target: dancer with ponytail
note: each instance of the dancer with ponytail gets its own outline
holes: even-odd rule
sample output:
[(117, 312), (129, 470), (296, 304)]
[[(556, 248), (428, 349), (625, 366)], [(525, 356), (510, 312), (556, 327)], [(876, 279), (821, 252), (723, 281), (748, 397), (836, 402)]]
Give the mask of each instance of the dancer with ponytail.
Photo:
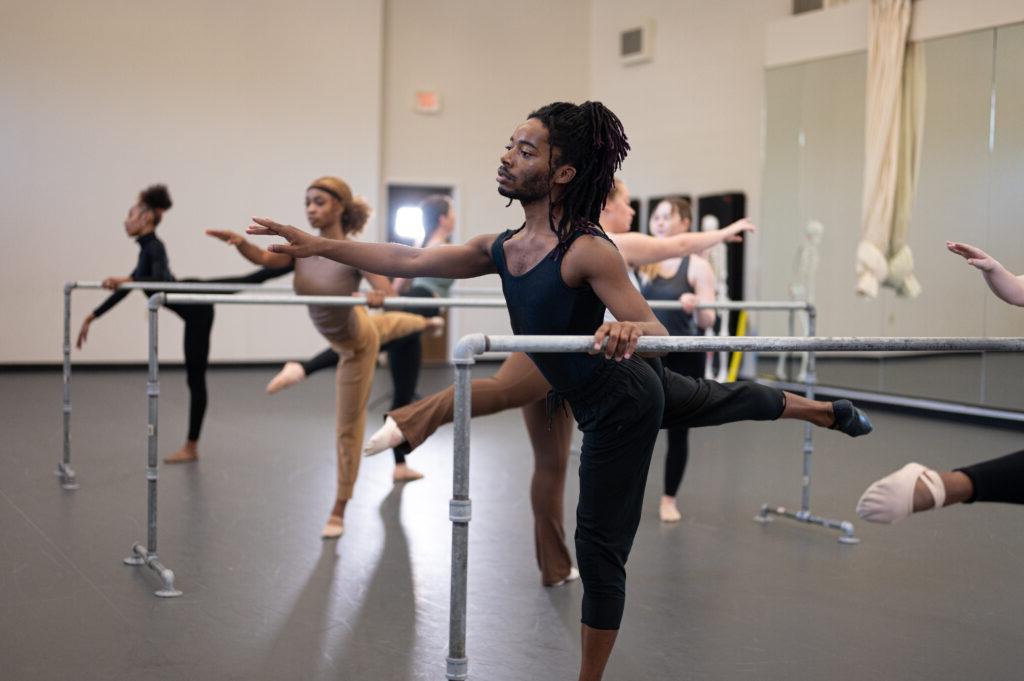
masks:
[[(337, 539), (344, 532), (344, 514), (347, 503), (352, 497), (360, 465), (366, 413), (378, 351), (382, 343), (423, 330), (431, 323), (424, 316), (402, 312), (391, 312), (370, 318), (364, 306), (346, 307), (308, 305), (311, 321), (339, 356), (336, 372), (336, 408), (337, 488), (336, 499), (322, 533), (324, 539)], [(293, 260), (291, 255), (262, 249), (239, 234), (228, 230), (208, 230), (208, 234), (236, 247), (240, 254), (252, 262), (267, 267), (285, 267), (294, 263), (295, 273), (293, 284), (296, 294), (347, 296), (357, 292), (361, 277), (365, 276), (379, 295), (393, 293), (387, 277), (326, 259), (317, 257)], [(362, 230), (370, 215), (370, 208), (362, 198), (353, 196), (348, 184), (339, 178), (327, 176), (313, 181), (306, 191), (306, 213), (310, 225), (319, 231), (323, 240), (340, 243), (354, 243), (350, 238)]]
[[(206, 377), (215, 309), (210, 305), (166, 305), (184, 321), (184, 353), (189, 399), (189, 416), (186, 442), (180, 449), (164, 459), (165, 463), (174, 464), (194, 462), (199, 459), (198, 443), (208, 401)], [(139, 249), (136, 266), (129, 275), (108, 277), (103, 280), (103, 287), (116, 290), (121, 284), (131, 282), (174, 282), (165, 246), (155, 233), (164, 213), (173, 205), (166, 185), (155, 184), (140, 192), (137, 200), (130, 208), (124, 224), (127, 235), (136, 239)], [(114, 292), (84, 320), (77, 338), (76, 347), (80, 350), (87, 340), (91, 324), (129, 295), (131, 289), (121, 289)], [(220, 283), (260, 283), (291, 271), (290, 267), (276, 269), (264, 268), (244, 276), (213, 279), (205, 281)], [(201, 282), (197, 279), (185, 279), (184, 282)], [(153, 293), (146, 290), (147, 297)]]

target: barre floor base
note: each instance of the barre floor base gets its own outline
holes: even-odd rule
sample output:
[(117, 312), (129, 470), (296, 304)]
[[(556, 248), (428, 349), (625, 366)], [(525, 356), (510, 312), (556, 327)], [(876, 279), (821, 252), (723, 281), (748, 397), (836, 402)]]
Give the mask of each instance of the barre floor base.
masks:
[[(145, 376), (82, 370), (76, 372), (75, 444), (82, 488), (68, 495), (53, 481), (53, 455), (62, 444), (53, 406), (61, 378), (52, 372), (0, 374), (0, 653), (5, 681), (58, 678), (173, 680), (367, 678), (409, 680), (444, 679), (448, 626), (451, 428), (444, 429), (409, 461), (428, 477), (400, 488), (392, 486), (387, 455), (365, 460), (342, 540), (326, 544), (318, 538), (333, 495), (333, 376), (327, 372), (271, 398), (261, 392), (273, 370), (215, 369), (210, 372), (210, 408), (199, 464), (160, 469), (160, 560), (173, 569), (181, 598), (154, 599), (159, 582), (150, 570), (120, 564), (130, 545), (146, 537), (143, 438)], [(1019, 587), (1020, 557), (1024, 555), (1024, 510), (1010, 507), (968, 507), (921, 515), (893, 528), (857, 522), (858, 547), (839, 546), (833, 532), (781, 519), (765, 527), (750, 521), (763, 502), (798, 508), (801, 426), (786, 423), (740, 425), (693, 432), (690, 464), (680, 499), (683, 522), (663, 526), (656, 518), (665, 443), (659, 442), (647, 490), (645, 513), (632, 556), (626, 616), (607, 679), (863, 679), (1018, 678), (1024, 592)], [(554, 590), (541, 589), (534, 561), (528, 488), (532, 462), (519, 415), (514, 412), (474, 421), (468, 636), (469, 680), (574, 679), (578, 656), (579, 582)], [(816, 434), (813, 512), (852, 520), (852, 506), (865, 485), (911, 458), (946, 467), (1020, 449), (1020, 433), (873, 411), (876, 433), (856, 441), (827, 431)], [(161, 373), (161, 456), (177, 447), (184, 434), (187, 405), (183, 371), (171, 369)], [(421, 390), (430, 391), (450, 382), (450, 369), (426, 370)], [(575, 459), (569, 469), (566, 499), (576, 498)], [(387, 392), (387, 372), (380, 372), (372, 398)], [(569, 503), (566, 532), (575, 528)]]

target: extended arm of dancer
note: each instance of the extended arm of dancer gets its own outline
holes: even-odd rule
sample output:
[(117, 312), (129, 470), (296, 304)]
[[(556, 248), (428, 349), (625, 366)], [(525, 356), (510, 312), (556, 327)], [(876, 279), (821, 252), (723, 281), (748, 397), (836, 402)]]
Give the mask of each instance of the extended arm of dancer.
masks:
[(286, 267), (292, 263), (292, 257), (268, 251), (247, 240), (244, 236), (231, 230), (206, 229), (206, 234), (235, 247), (242, 256), (254, 264), (265, 267), (274, 268)]
[(460, 245), (441, 245), (429, 248), (417, 248), (391, 243), (386, 244), (324, 239), (310, 234), (291, 226), (283, 225), (266, 218), (254, 218), (254, 224), (247, 229), (249, 234), (281, 236), (288, 242), (272, 244), (269, 248), (271, 252), (297, 258), (319, 255), (357, 268), (365, 272), (407, 278), (430, 276), (450, 278), (468, 278), (493, 273), (495, 269), (490, 257), (490, 249), (496, 235), (480, 235)]
[[(710, 264), (701, 257), (692, 257), (689, 264), (689, 280), (695, 292), (683, 294), (679, 299), (684, 311), (691, 314), (699, 304), (710, 304), (716, 301), (714, 275)], [(715, 310), (709, 309), (697, 310), (697, 326), (703, 330), (709, 328), (715, 323), (716, 315)]]
[(1020, 306), (1024, 306), (1024, 275), (1016, 276), (1008, 270), (998, 261), (979, 248), (968, 244), (953, 242), (947, 242), (948, 250), (966, 259), (968, 263), (981, 271), (986, 282), (995, 295), (1009, 304)]
[(624, 261), (614, 247), (602, 239), (592, 238), (582, 238), (576, 242), (565, 259), (562, 274), (567, 285), (574, 286), (588, 284), (616, 319), (629, 321), (605, 322), (595, 332), (593, 351), (598, 352), (607, 338), (604, 354), (608, 359), (628, 359), (635, 351), (639, 338), (646, 335), (665, 336), (668, 332), (655, 316), (645, 300), (629, 281)]
[(664, 238), (657, 238), (649, 235), (632, 232), (608, 234), (628, 264), (633, 267), (701, 252), (719, 243), (742, 242), (744, 233), (756, 231), (755, 224), (744, 218), (722, 229), (705, 232), (688, 232)]
[(123, 289), (118, 290), (121, 285), (132, 282), (161, 281), (167, 281), (171, 280), (166, 252), (162, 244), (154, 240), (144, 246), (137, 267), (127, 276), (116, 276), (106, 277), (102, 282), (102, 286), (107, 289), (114, 290), (113, 294), (84, 319), (76, 341), (76, 348), (80, 350), (87, 340), (89, 330), (91, 323), (103, 315), (127, 296), (131, 291)]

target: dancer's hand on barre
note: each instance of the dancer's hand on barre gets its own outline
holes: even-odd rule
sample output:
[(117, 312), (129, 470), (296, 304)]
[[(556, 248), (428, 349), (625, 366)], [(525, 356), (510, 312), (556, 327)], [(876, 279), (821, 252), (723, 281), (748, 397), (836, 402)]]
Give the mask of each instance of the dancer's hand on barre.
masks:
[(693, 293), (683, 293), (679, 298), (679, 301), (682, 307), (682, 310), (687, 314), (692, 314), (699, 302), (698, 297)]
[(253, 235), (264, 235), (281, 236), (287, 240), (287, 244), (273, 244), (268, 247), (269, 251), (283, 254), (298, 258), (308, 257), (316, 254), (316, 247), (320, 238), (291, 226), (283, 225), (266, 218), (258, 218), (254, 217), (252, 221), (256, 224), (248, 226), (247, 233)]
[(85, 342), (86, 342), (91, 322), (96, 318), (91, 312), (84, 320), (79, 332), (76, 343), (76, 349), (81, 349)]
[(636, 349), (639, 338), (644, 335), (642, 327), (638, 323), (630, 322), (605, 322), (597, 330), (594, 337), (594, 345), (591, 354), (596, 354), (601, 351), (602, 345), (607, 338), (607, 344), (604, 348), (604, 354), (607, 359), (614, 359), (618, 361), (630, 358)]
[(374, 289), (373, 289), (358, 293), (367, 299), (367, 306), (373, 308), (382, 308), (386, 297), (386, 292)]
[(121, 284), (132, 282), (132, 276), (114, 277), (108, 277), (103, 280), (101, 285), (107, 289), (117, 289)]
[(984, 272), (989, 272), (996, 268), (999, 264), (997, 261), (979, 248), (969, 244), (947, 241), (946, 243), (947, 249), (953, 253), (961, 256), (967, 260), (967, 263)]
[(743, 233), (756, 231), (756, 225), (747, 218), (743, 218), (729, 225), (722, 230), (728, 234), (724, 240), (730, 243), (743, 242)]
[(231, 230), (208, 229), (204, 232), (209, 236), (216, 238), (232, 246), (239, 246), (245, 242), (245, 238), (240, 234)]

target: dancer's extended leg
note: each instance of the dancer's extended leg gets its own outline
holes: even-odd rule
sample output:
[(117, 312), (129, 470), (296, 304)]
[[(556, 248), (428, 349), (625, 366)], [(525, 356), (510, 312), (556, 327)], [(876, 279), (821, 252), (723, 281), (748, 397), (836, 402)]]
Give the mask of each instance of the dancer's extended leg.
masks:
[(665, 396), (665, 409), (662, 428), (711, 426), (746, 420), (773, 420), (781, 418), (803, 420), (822, 427), (834, 428), (854, 437), (870, 433), (873, 427), (866, 415), (847, 400), (832, 402), (817, 401), (748, 381), (741, 381), (725, 384), (701, 378), (696, 379), (664, 369), (661, 373)]
[[(503, 362), (496, 375), (485, 379), (472, 380), (472, 417), (490, 415), (512, 408), (521, 407), (545, 398), (550, 386), (530, 359), (523, 353), (513, 353)], [(414, 449), (441, 426), (452, 421), (454, 405), (454, 385), (449, 388), (389, 413), (389, 421), (371, 437), (367, 447), (367, 454), (377, 453), (405, 441)]]
[(857, 514), (868, 521), (882, 523), (896, 522), (912, 514), (934, 508), (963, 503), (987, 502), (1024, 504), (1024, 451), (1018, 452), (950, 471), (937, 472), (916, 463), (909, 463), (899, 470), (873, 483), (864, 493), (857, 504)]
[(567, 410), (559, 408), (548, 417), (545, 399), (523, 406), (522, 411), (534, 454), (534, 470), (531, 482), (531, 502), (534, 518), (534, 531), (536, 558), (542, 577), (542, 583), (547, 586), (560, 585), (575, 578), (571, 559), (565, 538), (564, 521), (564, 489), (574, 421)]

